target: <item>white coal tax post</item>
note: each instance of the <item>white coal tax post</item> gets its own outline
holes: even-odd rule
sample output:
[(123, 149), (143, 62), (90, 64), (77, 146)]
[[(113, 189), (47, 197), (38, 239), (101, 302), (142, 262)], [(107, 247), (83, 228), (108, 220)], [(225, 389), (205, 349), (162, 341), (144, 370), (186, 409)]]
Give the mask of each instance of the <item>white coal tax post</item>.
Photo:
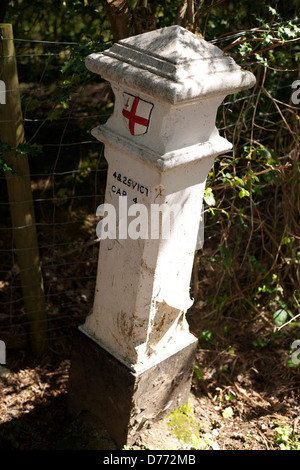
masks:
[[(185, 315), (192, 302), (189, 291), (193, 261), (202, 209), (202, 202), (206, 179), (216, 156), (229, 151), (233, 146), (218, 134), (215, 124), (217, 109), (226, 95), (252, 87), (255, 82), (254, 76), (241, 68), (218, 48), (179, 26), (172, 26), (119, 41), (106, 51), (86, 57), (86, 68), (110, 82), (115, 96), (114, 113), (105, 124), (92, 130), (93, 136), (105, 144), (105, 157), (108, 162), (108, 171), (105, 203), (113, 207), (116, 214), (116, 229), (110, 228), (112, 237), (107, 235), (100, 241), (99, 262), (93, 310), (79, 329), (74, 342), (70, 381), (70, 409), (77, 413), (84, 408), (100, 418), (118, 445), (132, 444), (145, 423), (155, 421), (187, 401), (189, 393), (197, 340), (189, 331)], [(157, 226), (157, 208), (162, 209), (161, 226)]]

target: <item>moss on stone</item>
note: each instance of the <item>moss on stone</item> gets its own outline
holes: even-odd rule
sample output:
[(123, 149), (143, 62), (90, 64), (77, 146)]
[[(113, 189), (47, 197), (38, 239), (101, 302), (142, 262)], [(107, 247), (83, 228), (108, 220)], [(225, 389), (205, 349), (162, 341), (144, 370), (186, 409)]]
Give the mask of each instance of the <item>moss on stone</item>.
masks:
[(175, 410), (169, 415), (168, 420), (168, 425), (171, 431), (178, 439), (183, 440), (186, 444), (190, 444), (194, 447), (199, 448), (201, 447), (201, 443), (199, 437), (200, 428), (200, 424), (193, 415), (193, 411), (190, 402), (179, 408)]

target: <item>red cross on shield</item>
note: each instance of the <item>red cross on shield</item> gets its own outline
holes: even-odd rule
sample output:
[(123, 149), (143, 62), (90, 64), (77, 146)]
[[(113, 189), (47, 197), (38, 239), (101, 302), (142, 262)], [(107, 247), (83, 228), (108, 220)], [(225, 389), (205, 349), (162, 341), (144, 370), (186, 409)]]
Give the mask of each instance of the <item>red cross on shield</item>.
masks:
[(151, 113), (154, 105), (138, 97), (127, 93), (123, 93), (124, 103), (124, 107), (122, 111), (122, 114), (125, 118), (130, 131), (131, 135), (142, 135), (146, 133), (149, 126)]

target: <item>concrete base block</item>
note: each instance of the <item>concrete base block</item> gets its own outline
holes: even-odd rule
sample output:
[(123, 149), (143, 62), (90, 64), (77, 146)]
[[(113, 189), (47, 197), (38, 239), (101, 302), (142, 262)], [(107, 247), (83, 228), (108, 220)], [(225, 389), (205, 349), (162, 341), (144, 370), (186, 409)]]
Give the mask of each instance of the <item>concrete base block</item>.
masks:
[(69, 384), (68, 406), (70, 414), (76, 418), (82, 411), (88, 411), (102, 422), (112, 438), (121, 449), (125, 445), (132, 445), (145, 425), (157, 421), (177, 408), (187, 403), (190, 391), (197, 343), (197, 339), (188, 346), (142, 373), (136, 374), (116, 359), (78, 329), (74, 333)]

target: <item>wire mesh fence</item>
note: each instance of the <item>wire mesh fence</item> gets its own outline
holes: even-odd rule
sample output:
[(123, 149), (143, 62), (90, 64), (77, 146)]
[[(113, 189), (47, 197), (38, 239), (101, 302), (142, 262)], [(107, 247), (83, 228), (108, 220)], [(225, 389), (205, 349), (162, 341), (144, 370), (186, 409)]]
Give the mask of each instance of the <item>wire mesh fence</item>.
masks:
[[(220, 108), (217, 119), (217, 128), (234, 146), (231, 153), (219, 157), (208, 178), (206, 199), (204, 247), (196, 253), (194, 270), (191, 282), (191, 296), (208, 312), (225, 311), (242, 305), (258, 310), (258, 302), (254, 303), (253, 294), (265, 286), (277, 293), (285, 286), (288, 297), (293, 295), (299, 285), (299, 272), (294, 262), (299, 254), (296, 244), (299, 238), (297, 214), (299, 209), (299, 155), (297, 106), (291, 102), (291, 71), (279, 70), (274, 81), (273, 71), (259, 62), (246, 63), (256, 71), (257, 84), (254, 90), (226, 98)], [(82, 46), (78, 43), (15, 39), (23, 113), (35, 214), (48, 320), (45, 324), (50, 349), (55, 352), (68, 347), (73, 327), (82, 323), (92, 307), (96, 279), (99, 243), (96, 233), (96, 209), (104, 200), (107, 167), (102, 144), (94, 140), (89, 133), (93, 127), (106, 121), (113, 108), (113, 98), (106, 83), (90, 77), (82, 84), (76, 79), (76, 66), (66, 78), (61, 73), (65, 63), (73, 64), (73, 46)], [(23, 348), (28, 346), (28, 331), (30, 320), (26, 316), (13, 230), (10, 217), (10, 202), (7, 195), (6, 180), (11, 176), (0, 174), (0, 258), (0, 338), (5, 341), (7, 348)], [(245, 35), (241, 31), (211, 42), (220, 47)], [(2, 36), (1, 41), (12, 40)]]

